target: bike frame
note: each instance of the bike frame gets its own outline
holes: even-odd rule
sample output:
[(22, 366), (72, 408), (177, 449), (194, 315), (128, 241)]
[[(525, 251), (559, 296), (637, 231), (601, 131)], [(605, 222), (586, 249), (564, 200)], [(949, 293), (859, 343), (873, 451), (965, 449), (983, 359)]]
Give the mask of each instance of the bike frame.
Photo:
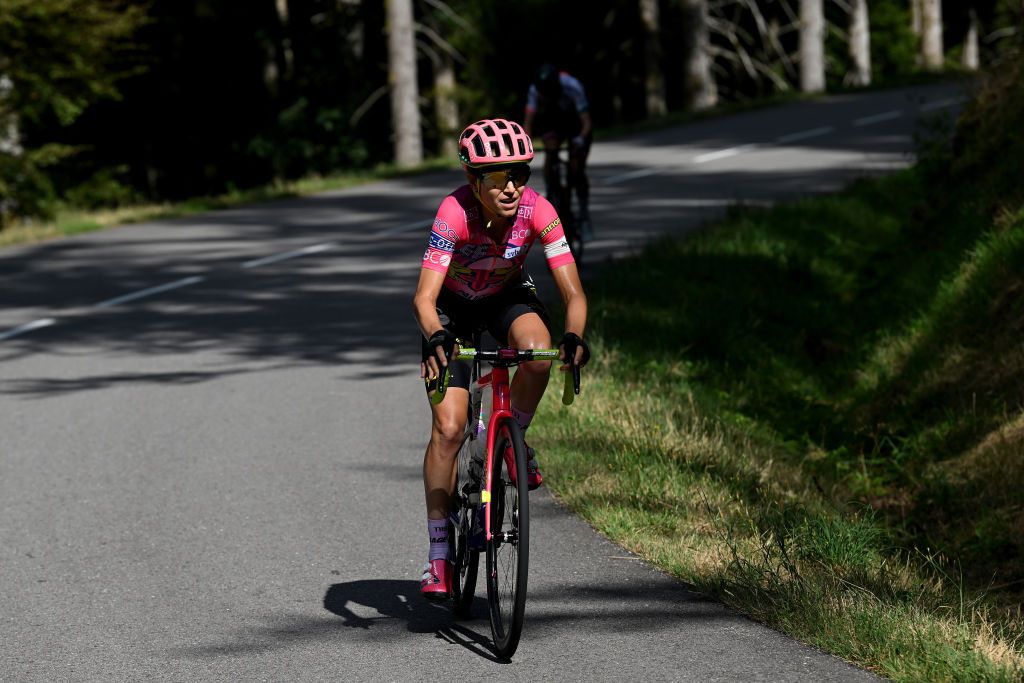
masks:
[(493, 539), (491, 524), (491, 496), (497, 429), (500, 420), (505, 417), (511, 417), (509, 371), (507, 367), (496, 367), (478, 379), (477, 384), (483, 391), (489, 383), (492, 391), (492, 404), (487, 429), (487, 456), (485, 460), (484, 481), (481, 486), (481, 502), (484, 506), (485, 537), (488, 541)]
[[(485, 352), (472, 349), (462, 349), (457, 356), (459, 360), (493, 360), (491, 370), (476, 380), (476, 385), (482, 392), (490, 384), (492, 397), (491, 413), (488, 419), (484, 478), (481, 488), (481, 502), (485, 507), (485, 538), (489, 541), (494, 539), (491, 528), (491, 492), (496, 454), (495, 447), (500, 420), (512, 417), (510, 397), (510, 379), (509, 364), (527, 360), (558, 360), (558, 349), (549, 349), (522, 351), (511, 349), (499, 349), (493, 352)], [(566, 391), (563, 395), (563, 403), (570, 405), (575, 392), (572, 383), (572, 373), (567, 373), (566, 382)], [(516, 476), (525, 476), (525, 473), (516, 472)]]

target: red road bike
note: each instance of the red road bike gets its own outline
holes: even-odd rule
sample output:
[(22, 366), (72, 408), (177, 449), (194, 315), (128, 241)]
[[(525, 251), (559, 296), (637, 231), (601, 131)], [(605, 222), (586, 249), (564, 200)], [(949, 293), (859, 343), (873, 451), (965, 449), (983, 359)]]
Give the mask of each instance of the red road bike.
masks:
[[(509, 383), (510, 369), (519, 363), (534, 360), (558, 360), (559, 349), (522, 350), (507, 348), (480, 350), (480, 336), (478, 332), (473, 339), (474, 348), (462, 348), (455, 358), (473, 362), (466, 431), (458, 454), (456, 486), (450, 517), (454, 569), (453, 588), (454, 611), (458, 616), (469, 617), (476, 587), (480, 553), (485, 552), (487, 595), (494, 650), (499, 657), (509, 659), (516, 652), (523, 628), (529, 564), (529, 502), (526, 472), (527, 449), (521, 429), (511, 413)], [(562, 400), (568, 406), (579, 391), (579, 367), (574, 365), (567, 374)], [(432, 399), (437, 402), (443, 401), (445, 387), (444, 383)], [(490, 370), (482, 375), (483, 363), (490, 365)], [(491, 388), (489, 402), (484, 389)]]

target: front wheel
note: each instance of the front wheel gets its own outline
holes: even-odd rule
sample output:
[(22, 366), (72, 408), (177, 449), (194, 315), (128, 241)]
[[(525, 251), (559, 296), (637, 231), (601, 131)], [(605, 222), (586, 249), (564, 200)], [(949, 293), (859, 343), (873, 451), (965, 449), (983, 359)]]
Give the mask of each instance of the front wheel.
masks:
[(504, 418), (500, 423), (495, 445), (493, 471), (490, 492), (490, 517), (491, 535), (486, 544), (486, 570), (491, 629), (496, 653), (506, 659), (511, 658), (519, 643), (524, 619), (528, 572), (529, 528), (529, 506), (527, 472), (527, 448), (519, 425), (511, 418)]

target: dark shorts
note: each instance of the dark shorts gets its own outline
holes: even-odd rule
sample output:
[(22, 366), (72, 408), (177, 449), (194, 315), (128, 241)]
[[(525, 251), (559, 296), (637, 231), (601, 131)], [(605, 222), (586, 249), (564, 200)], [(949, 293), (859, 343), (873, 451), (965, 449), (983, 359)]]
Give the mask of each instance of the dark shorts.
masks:
[[(532, 281), (526, 278), (523, 283), (511, 286), (494, 296), (474, 301), (463, 299), (444, 288), (437, 299), (436, 308), (442, 325), (459, 339), (461, 344), (469, 346), (476, 331), (486, 331), (502, 346), (507, 345), (509, 329), (517, 318), (528, 313), (537, 313), (550, 332), (551, 324), (545, 308), (538, 298)], [(451, 364), (451, 378), (448, 385), (468, 389), (471, 373), (469, 363), (462, 361), (457, 361)], [(421, 337), (421, 357), (425, 360), (431, 355), (426, 339)], [(434, 389), (436, 382), (425, 382), (428, 393)]]
[(535, 115), (535, 122), (533, 128), (535, 132), (540, 133), (542, 138), (546, 135), (555, 135), (560, 140), (570, 139), (579, 134), (582, 128), (582, 121), (579, 113), (577, 113), (574, 107), (563, 108), (557, 107), (540, 107)]

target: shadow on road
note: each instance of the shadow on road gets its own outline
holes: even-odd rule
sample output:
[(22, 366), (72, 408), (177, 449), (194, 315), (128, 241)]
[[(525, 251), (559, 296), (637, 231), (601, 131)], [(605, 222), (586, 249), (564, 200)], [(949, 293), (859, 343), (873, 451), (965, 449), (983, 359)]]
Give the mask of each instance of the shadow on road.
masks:
[[(419, 594), (419, 585), (416, 581), (382, 580), (363, 580), (331, 585), (324, 598), (324, 608), (343, 618), (343, 625), (352, 628), (369, 629), (381, 619), (397, 619), (405, 623), (408, 631), (416, 633), (434, 632), (438, 637), (452, 644), (459, 645), (484, 658), (496, 662), (501, 662), (490, 651), (491, 644), (489, 639), (457, 622), (448, 604), (433, 604), (422, 599)], [(473, 607), (474, 614), (486, 613), (487, 608), (486, 601), (477, 595)], [(362, 617), (352, 611), (360, 605), (376, 612), (380, 616)]]
[[(479, 593), (474, 600), (471, 620), (457, 620), (447, 603), (433, 604), (420, 598), (418, 582), (410, 580), (366, 579), (330, 585), (323, 598), (323, 609), (340, 619), (284, 615), (270, 618), (266, 625), (244, 627), (222, 641), (173, 649), (171, 655), (187, 659), (230, 657), (300, 646), (309, 642), (330, 640), (337, 641), (339, 649), (375, 649), (383, 641), (398, 641), (430, 635), (449, 644), (458, 645), (474, 655), (492, 662), (506, 663), (492, 653), (486, 599)], [(527, 604), (526, 633), (533, 629), (550, 634), (586, 629), (595, 631), (648, 633), (681, 628), (690, 620), (741, 620), (745, 618), (677, 584), (658, 580), (649, 585), (633, 582), (608, 584), (598, 587), (563, 585), (531, 590)]]
[[(342, 367), (347, 380), (371, 381), (385, 374), (417, 373), (417, 332), (412, 318), (411, 299), (430, 222), (439, 200), (462, 180), (458, 171), (446, 171), (314, 196), (240, 208), (22, 248), (0, 254), (0, 280), (12, 284), (0, 292), (0, 333), (39, 318), (56, 318), (54, 326), (0, 342), (0, 363), (39, 353), (111, 357), (175, 356), (178, 368), (149, 373), (137, 369), (68, 378), (37, 374), (13, 378), (0, 387), (0, 392), (25, 398), (43, 398), (122, 384), (196, 384), (222, 376), (291, 365)], [(857, 176), (875, 174), (906, 158), (907, 134), (883, 126), (855, 128), (849, 124), (835, 135), (805, 140), (802, 148), (823, 154), (856, 153), (846, 164), (810, 162), (805, 164), (696, 166), (688, 162), (695, 142), (719, 149), (756, 141), (812, 124), (824, 109), (848, 106), (839, 100), (826, 104), (800, 104), (770, 112), (676, 128), (634, 139), (591, 168), (597, 240), (614, 238), (615, 245), (594, 251), (594, 261), (584, 264), (584, 275), (593, 274), (606, 256), (628, 251), (660, 232), (684, 233), (721, 214), (727, 204), (797, 197), (837, 187)], [(123, 305), (98, 309), (97, 303), (195, 275), (205, 278), (201, 283)], [(329, 250), (257, 268), (242, 267), (243, 262), (326, 241), (333, 245)], [(610, 184), (605, 179), (653, 169), (657, 172), (636, 182)], [(220, 361), (201, 365), (196, 359), (208, 351), (217, 351)], [(545, 268), (536, 248), (529, 265), (536, 275)], [(898, 95), (900, 107), (923, 94)], [(762, 121), (754, 133), (740, 123)], [(722, 263), (722, 268), (744, 268), (742, 263)], [(651, 147), (662, 157), (645, 157)], [(411, 221), (422, 217), (422, 229)]]

